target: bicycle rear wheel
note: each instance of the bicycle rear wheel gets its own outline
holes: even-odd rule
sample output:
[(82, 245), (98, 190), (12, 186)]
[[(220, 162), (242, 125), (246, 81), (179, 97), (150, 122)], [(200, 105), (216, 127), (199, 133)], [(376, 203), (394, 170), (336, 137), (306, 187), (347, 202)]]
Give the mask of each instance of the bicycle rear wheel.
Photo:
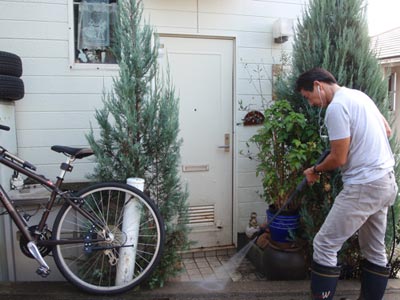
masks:
[(143, 193), (137, 189), (126, 184), (112, 183), (102, 183), (94, 185), (79, 192), (75, 201), (89, 215), (85, 216), (67, 202), (62, 208), (55, 220), (53, 231), (53, 239), (65, 241), (53, 248), (54, 259), (60, 271), (71, 283), (88, 292), (99, 294), (114, 294), (124, 292), (136, 286), (149, 276), (158, 263), (162, 252), (165, 233), (162, 218), (155, 204)]

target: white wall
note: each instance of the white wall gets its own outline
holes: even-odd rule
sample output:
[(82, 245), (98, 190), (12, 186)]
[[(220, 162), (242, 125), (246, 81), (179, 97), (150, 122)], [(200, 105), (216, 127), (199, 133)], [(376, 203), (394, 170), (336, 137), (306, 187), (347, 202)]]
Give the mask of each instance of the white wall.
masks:
[[(26, 96), (16, 104), (18, 154), (39, 167), (37, 168), (52, 178), (58, 174), (58, 167), (62, 156), (49, 150), (50, 145), (61, 144), (73, 146), (87, 146), (85, 135), (89, 130), (91, 121), (95, 127), (93, 113), (95, 108), (100, 106), (102, 90), (110, 86), (112, 76), (117, 74), (115, 70), (89, 68), (70, 67), (70, 32), (68, 0), (0, 0), (0, 50), (12, 52), (20, 55), (23, 61), (24, 73), (22, 78), (25, 84)], [(145, 12), (160, 33), (196, 34), (215, 36), (232, 36), (236, 38), (236, 56), (235, 103), (234, 122), (239, 124), (246, 112), (239, 110), (239, 100), (246, 104), (254, 104), (253, 109), (259, 105), (259, 95), (249, 81), (250, 77), (244, 66), (251, 72), (259, 64), (263, 64), (270, 78), (271, 65), (279, 62), (283, 49), (290, 49), (290, 41), (283, 44), (274, 44), (272, 36), (272, 24), (279, 18), (288, 18), (296, 20), (301, 14), (305, 0), (144, 0)], [(238, 154), (245, 146), (246, 141), (258, 128), (237, 125), (235, 129), (236, 133), (235, 176), (235, 218), (238, 232), (244, 231), (251, 211), (262, 214), (266, 207), (264, 202), (255, 192), (260, 189), (260, 180), (255, 177), (255, 164)], [(87, 160), (77, 164), (68, 181), (84, 181), (86, 172), (92, 167), (91, 161)], [(268, 99), (272, 98), (270, 80), (264, 80), (264, 91)]]

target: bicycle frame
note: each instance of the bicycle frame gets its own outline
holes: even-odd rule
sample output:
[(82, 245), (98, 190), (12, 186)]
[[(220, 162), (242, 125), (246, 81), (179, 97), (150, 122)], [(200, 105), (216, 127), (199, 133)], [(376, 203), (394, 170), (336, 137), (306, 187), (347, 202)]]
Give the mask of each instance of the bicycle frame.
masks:
[[(80, 208), (78, 199), (72, 200), (70, 196), (65, 196), (64, 192), (59, 189), (64, 179), (66, 171), (63, 170), (55, 183), (41, 175), (38, 174), (30, 170), (23, 166), (26, 162), (8, 152), (3, 147), (0, 156), (0, 163), (16, 171), (25, 175), (51, 190), (51, 194), (44, 210), (37, 228), (37, 232), (40, 233), (44, 230), (49, 215), (55, 202), (57, 196), (61, 197), (67, 202), (78, 212), (92, 221), (95, 225), (99, 223), (90, 215), (85, 211)], [(12, 202), (10, 198), (2, 186), (0, 184), (0, 200), (3, 205), (25, 239), (31, 242), (37, 242), (38, 245), (51, 246), (62, 244), (68, 244), (83, 243), (84, 239), (52, 240), (36, 240), (32, 234), (28, 229), (28, 224), (18, 212)], [(68, 158), (66, 164), (70, 165), (74, 159), (69, 157)], [(104, 241), (104, 239), (100, 239), (98, 240), (91, 240), (94, 241)]]
[[(60, 189), (66, 173), (73, 171), (72, 163), (77, 159), (88, 157), (95, 153), (90, 149), (55, 145), (50, 148), (55, 152), (66, 154), (67, 160), (60, 165), (61, 172), (54, 182), (37, 172), (35, 166), (12, 154), (0, 145), (0, 164), (14, 171), (14, 176), (21, 174), (29, 178), (50, 192), (47, 202), (38, 208), (39, 213), (37, 222), (29, 222), (30, 216), (20, 209), (17, 201), (12, 200), (6, 188), (0, 185), (0, 204), (4, 207), (2, 215), (8, 213), (12, 221), (21, 235), (19, 245), (23, 254), (30, 258), (34, 258), (39, 264), (36, 273), (45, 278), (52, 272), (43, 257), (52, 252), (54, 261), (62, 275), (73, 284), (85, 291), (98, 294), (115, 294), (127, 291), (138, 285), (153, 272), (161, 257), (165, 235), (162, 217), (153, 201), (141, 191), (125, 183), (117, 182), (103, 182), (95, 183), (76, 192)], [(47, 224), (50, 214), (61, 201), (62, 206), (57, 215), (51, 229)], [(0, 124), (0, 130), (9, 130), (9, 127)]]

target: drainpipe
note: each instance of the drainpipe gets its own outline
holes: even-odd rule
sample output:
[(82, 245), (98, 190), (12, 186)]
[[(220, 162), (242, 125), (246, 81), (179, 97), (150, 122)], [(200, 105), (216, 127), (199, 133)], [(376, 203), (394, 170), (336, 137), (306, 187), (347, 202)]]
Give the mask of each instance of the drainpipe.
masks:
[[(120, 249), (118, 266), (117, 268), (116, 285), (122, 285), (126, 283), (130, 282), (133, 277), (135, 268), (136, 254), (139, 231), (140, 219), (140, 202), (136, 199), (130, 199), (128, 194), (125, 200), (127, 204), (126, 204), (123, 217), (122, 232), (127, 234), (126, 239), (126, 245), (134, 245), (132, 246), (124, 247)], [(137, 188), (142, 191), (144, 190), (144, 179), (140, 178), (128, 178), (126, 183)]]
[[(13, 280), (14, 260), (12, 243), (14, 238), (12, 235), (10, 220), (8, 216), (0, 217), (0, 281), (6, 281)], [(0, 101), (0, 124), (11, 127), (10, 131), (4, 131), (0, 130), (0, 144), (11, 153), (17, 154), (17, 147), (15, 113), (15, 106), (14, 101)], [(3, 165), (0, 165), (0, 183), (6, 192), (10, 191), (10, 181), (12, 174), (12, 170)]]

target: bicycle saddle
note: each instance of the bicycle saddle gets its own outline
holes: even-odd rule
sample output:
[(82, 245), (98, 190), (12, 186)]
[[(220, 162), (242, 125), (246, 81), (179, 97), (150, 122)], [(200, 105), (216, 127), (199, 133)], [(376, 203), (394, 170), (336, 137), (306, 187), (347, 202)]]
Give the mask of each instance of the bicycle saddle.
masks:
[(88, 148), (78, 148), (63, 146), (57, 145), (55, 145), (51, 147), (51, 151), (52, 150), (56, 152), (65, 154), (71, 156), (76, 157), (74, 158), (79, 159), (90, 156), (94, 154), (93, 150)]

